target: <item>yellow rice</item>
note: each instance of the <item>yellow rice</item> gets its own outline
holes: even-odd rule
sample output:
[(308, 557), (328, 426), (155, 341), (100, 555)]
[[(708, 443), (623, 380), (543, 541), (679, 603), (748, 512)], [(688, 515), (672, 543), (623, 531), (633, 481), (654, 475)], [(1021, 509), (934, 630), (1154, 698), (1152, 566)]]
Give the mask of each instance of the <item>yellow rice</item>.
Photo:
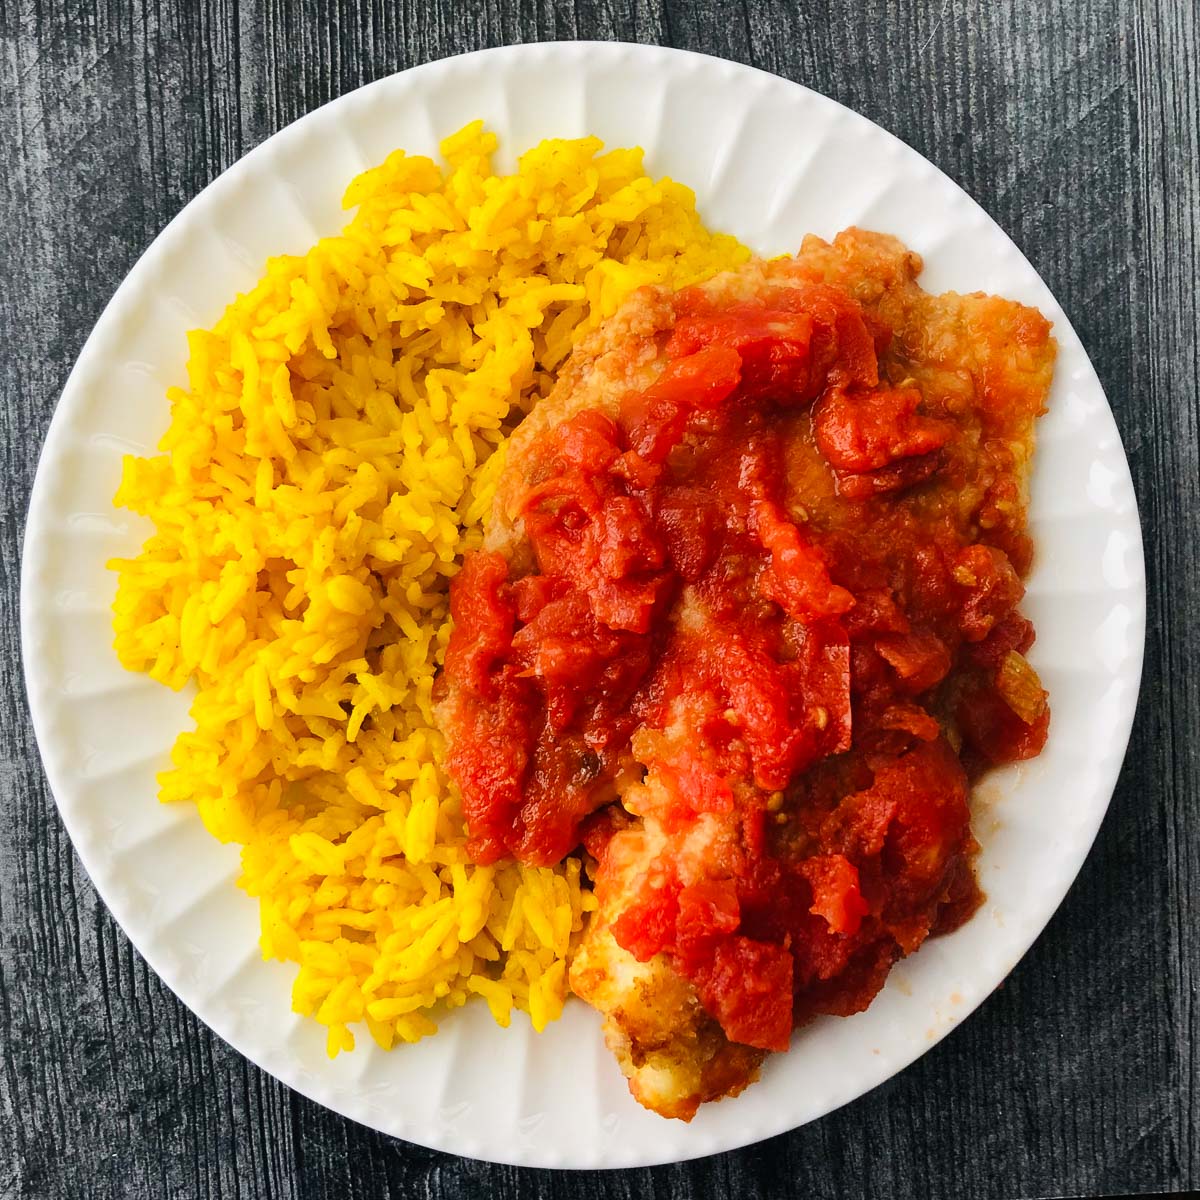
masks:
[(191, 800), (214, 837), (243, 844), (241, 886), (260, 903), (263, 956), (297, 963), (293, 1007), (326, 1025), (329, 1054), (351, 1048), (359, 1021), (384, 1048), (434, 1032), (433, 1015), (480, 995), (502, 1026), (520, 1008), (539, 1031), (562, 1011), (568, 958), (591, 901), (575, 858), (554, 869), (470, 863), (457, 795), (444, 774), (430, 696), (448, 636), (447, 588), (489, 507), (506, 435), (568, 354), (579, 331), (607, 316), (634, 287), (652, 281), (680, 287), (745, 260), (747, 252), (730, 238), (705, 231), (688, 188), (644, 175), (639, 149), (602, 152), (599, 140), (546, 141), (524, 155), (514, 175), (492, 174), (495, 138), (477, 121), (441, 143), (446, 166), (398, 151), (351, 183), (343, 204), (358, 211), (340, 236), (324, 238), (304, 256), (273, 258), (256, 288), (232, 302), (214, 328), (189, 334), (188, 387), (170, 390), (171, 424), (156, 457), (126, 459), (116, 503), (149, 517), (156, 529), (136, 559), (116, 561), (115, 647), (123, 664), (176, 689), (195, 684), (194, 729), (180, 734), (160, 786), (163, 801)]

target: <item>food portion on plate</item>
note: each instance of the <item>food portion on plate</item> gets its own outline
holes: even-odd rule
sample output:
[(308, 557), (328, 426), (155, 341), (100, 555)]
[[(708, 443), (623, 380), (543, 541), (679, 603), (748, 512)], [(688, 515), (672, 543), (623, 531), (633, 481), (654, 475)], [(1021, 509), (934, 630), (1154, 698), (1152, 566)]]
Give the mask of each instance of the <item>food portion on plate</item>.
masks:
[(242, 886), (261, 903), (263, 955), (298, 963), (293, 1006), (327, 1026), (330, 1054), (352, 1047), (358, 1021), (386, 1048), (434, 1032), (438, 1013), (481, 995), (502, 1025), (521, 1007), (539, 1029), (560, 1013), (568, 986), (603, 1014), (605, 1036), (642, 1105), (688, 1120), (702, 1101), (738, 1093), (804, 1021), (866, 1008), (898, 958), (968, 918), (981, 900), (972, 869), (969, 786), (987, 766), (1037, 755), (1048, 733), (1048, 698), (1026, 657), (1034, 631), (1018, 609), (1033, 550), (1025, 525), (1035, 419), (1044, 409), (1055, 358), (1049, 324), (1037, 311), (993, 296), (927, 295), (916, 282), (921, 260), (892, 237), (853, 229), (768, 262), (702, 224), (686, 186), (645, 176), (638, 150), (602, 152), (598, 139), (542, 142), (507, 176), (490, 168), (495, 141), (477, 121), (442, 144), (447, 168), (398, 152), (350, 186), (351, 224), (301, 257), (278, 259), (212, 330), (192, 334), (188, 387), (172, 392), (172, 423), (158, 457), (128, 460), (118, 500), (157, 526), (139, 557), (121, 562), (115, 620), (121, 662), (174, 687), (195, 683), (194, 729), (180, 734), (162, 798), (194, 800), (213, 835), (244, 844)]
[(1032, 549), (1024, 524), (1035, 419), (1044, 408), (1055, 356), (1048, 323), (1034, 310), (987, 296), (929, 296), (915, 282), (922, 263), (894, 238), (850, 229), (828, 244), (811, 236), (795, 258), (756, 262), (684, 290), (644, 289), (576, 348), (554, 388), (513, 434), (484, 541), (451, 586), (454, 629), (447, 652), (440, 712), (477, 859), (555, 863), (582, 841), (595, 860), (595, 910), (569, 972), (572, 989), (604, 1014), (606, 1036), (639, 1102), (667, 1116), (691, 1118), (700, 1102), (741, 1091), (767, 1052), (786, 1050), (794, 1023), (866, 1008), (898, 958), (968, 918), (981, 899), (973, 875), (968, 785), (984, 766), (1036, 756), (1048, 732), (1047, 696), (1025, 658), (1034, 630), (1017, 608)]
[(137, 557), (117, 563), (116, 649), (122, 663), (174, 688), (195, 685), (194, 728), (181, 733), (160, 784), (164, 801), (193, 801), (214, 837), (243, 844), (241, 886), (260, 902), (263, 955), (297, 963), (294, 1006), (327, 1026), (331, 1054), (354, 1045), (353, 1024), (386, 1047), (433, 1033), (438, 1013), (478, 993), (503, 1025), (517, 1006), (541, 1029), (562, 1010), (568, 954), (592, 895), (581, 888), (578, 856), (554, 867), (472, 863), (456, 794), (447, 781), (430, 695), (449, 634), (448, 586), (466, 551), (478, 544), (502, 459), (493, 455), (526, 410), (548, 392), (579, 331), (594, 327), (640, 284), (683, 286), (745, 261), (750, 254), (732, 238), (704, 230), (687, 187), (646, 176), (639, 150), (602, 151), (599, 139), (548, 140), (525, 153), (511, 175), (492, 170), (496, 138), (476, 121), (442, 143), (444, 165), (399, 151), (349, 184), (344, 203), (358, 210), (340, 236), (324, 238), (303, 256), (273, 258), (260, 281), (233, 302), (213, 328), (191, 333), (187, 385), (171, 391), (170, 425), (157, 456), (127, 459), (116, 502), (150, 518), (156, 529)]

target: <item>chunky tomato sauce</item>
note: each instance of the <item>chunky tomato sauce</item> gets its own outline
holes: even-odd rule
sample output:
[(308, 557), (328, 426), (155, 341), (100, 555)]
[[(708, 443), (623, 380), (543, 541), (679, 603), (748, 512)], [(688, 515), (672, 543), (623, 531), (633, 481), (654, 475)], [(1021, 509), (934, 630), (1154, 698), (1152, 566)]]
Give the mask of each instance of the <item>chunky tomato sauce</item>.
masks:
[[(444, 671), (468, 701), (457, 706), (450, 755), (478, 861), (556, 862), (582, 842), (601, 860), (600, 890), (624, 888), (612, 935), (640, 961), (665, 952), (731, 1040), (772, 1050), (786, 1046), (793, 1024), (819, 1012), (852, 1013), (868, 1004), (897, 955), (970, 915), (979, 899), (972, 871), (967, 781), (984, 766), (1038, 754), (1050, 719), (1043, 690), (1023, 658), (1034, 632), (1017, 610), (1030, 552), (1006, 450), (990, 436), (987, 411), (949, 410), (908, 380), (882, 380), (878, 361), (891, 336), (842, 291), (813, 283), (718, 308), (701, 289), (679, 295), (658, 380), (610, 408), (585, 410), (544, 432), (520, 511), (534, 566), (515, 572), (500, 553), (471, 555), (451, 591), (454, 627)], [(637, 879), (605, 882), (603, 865), (612, 836), (635, 821), (613, 799), (620, 793), (667, 847)]]

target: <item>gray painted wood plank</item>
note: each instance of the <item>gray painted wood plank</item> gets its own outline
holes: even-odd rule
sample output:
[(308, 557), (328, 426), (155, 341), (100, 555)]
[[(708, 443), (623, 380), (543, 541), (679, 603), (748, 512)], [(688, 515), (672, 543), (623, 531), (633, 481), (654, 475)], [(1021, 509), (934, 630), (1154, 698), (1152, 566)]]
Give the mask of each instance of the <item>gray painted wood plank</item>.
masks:
[[(155, 0), (0, 0), (0, 451), (4, 482), (0, 530), (0, 1049), (0, 1197), (653, 1196), (993, 1198), (1199, 1187), (1200, 785), (1200, 634), (1200, 417), (1196, 290), (1200, 275), (1200, 36), (1192, 0), (1070, 2), (846, 0), (791, 5), (780, 0), (357, 0), (218, 0), (202, 6)], [(189, 197), (269, 133), (346, 90), (418, 62), (502, 42), (569, 37), (656, 41), (724, 55), (796, 79), (857, 109), (914, 145), (974, 194), (1025, 251), (1073, 319), (1106, 387), (1127, 447), (1142, 509), (1151, 597), (1145, 688), (1128, 761), (1098, 844), (1058, 916), (1011, 978), (966, 1025), (898, 1078), (830, 1118), (760, 1146), (696, 1163), (604, 1176), (570, 1176), (486, 1166), (388, 1140), (298, 1098), (215, 1039), (156, 981), (107, 914), (76, 861), (43, 780), (22, 694), (17, 627), (19, 541), (37, 450), (56, 397), (92, 322), (137, 256)]]

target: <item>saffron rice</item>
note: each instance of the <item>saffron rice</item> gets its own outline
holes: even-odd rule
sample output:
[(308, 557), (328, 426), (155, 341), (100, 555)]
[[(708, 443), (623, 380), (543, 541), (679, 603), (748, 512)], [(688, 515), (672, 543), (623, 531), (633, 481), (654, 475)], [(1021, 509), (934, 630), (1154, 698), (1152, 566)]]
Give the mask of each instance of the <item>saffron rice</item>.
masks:
[(355, 1045), (351, 1026), (362, 1022), (383, 1048), (432, 1033), (436, 1014), (480, 995), (502, 1026), (521, 1008), (539, 1031), (562, 1011), (568, 958), (591, 901), (574, 858), (555, 869), (470, 863), (457, 795), (441, 769), (442, 739), (434, 724), (430, 696), (448, 635), (447, 589), (490, 504), (506, 435), (537, 397), (546, 393), (578, 334), (610, 314), (635, 286), (651, 282), (683, 287), (749, 257), (733, 239), (704, 230), (687, 187), (644, 175), (639, 149), (604, 152), (598, 138), (545, 141), (522, 157), (515, 175), (497, 176), (489, 164), (497, 140), (476, 121), (442, 143), (445, 166), (399, 151), (352, 182), (343, 202), (357, 213), (339, 236), (324, 238), (305, 255), (272, 259), (257, 287), (233, 301), (214, 328), (189, 334), (188, 387), (171, 390), (171, 424), (156, 457), (127, 458), (116, 504), (149, 517), (156, 529), (137, 558), (116, 561), (115, 646), (123, 665), (177, 689), (194, 684), (193, 728), (180, 734), (160, 784), (163, 801), (193, 801), (214, 837), (243, 844), (241, 886), (260, 903), (262, 955), (297, 963), (293, 1007), (325, 1025), (330, 1056)]

